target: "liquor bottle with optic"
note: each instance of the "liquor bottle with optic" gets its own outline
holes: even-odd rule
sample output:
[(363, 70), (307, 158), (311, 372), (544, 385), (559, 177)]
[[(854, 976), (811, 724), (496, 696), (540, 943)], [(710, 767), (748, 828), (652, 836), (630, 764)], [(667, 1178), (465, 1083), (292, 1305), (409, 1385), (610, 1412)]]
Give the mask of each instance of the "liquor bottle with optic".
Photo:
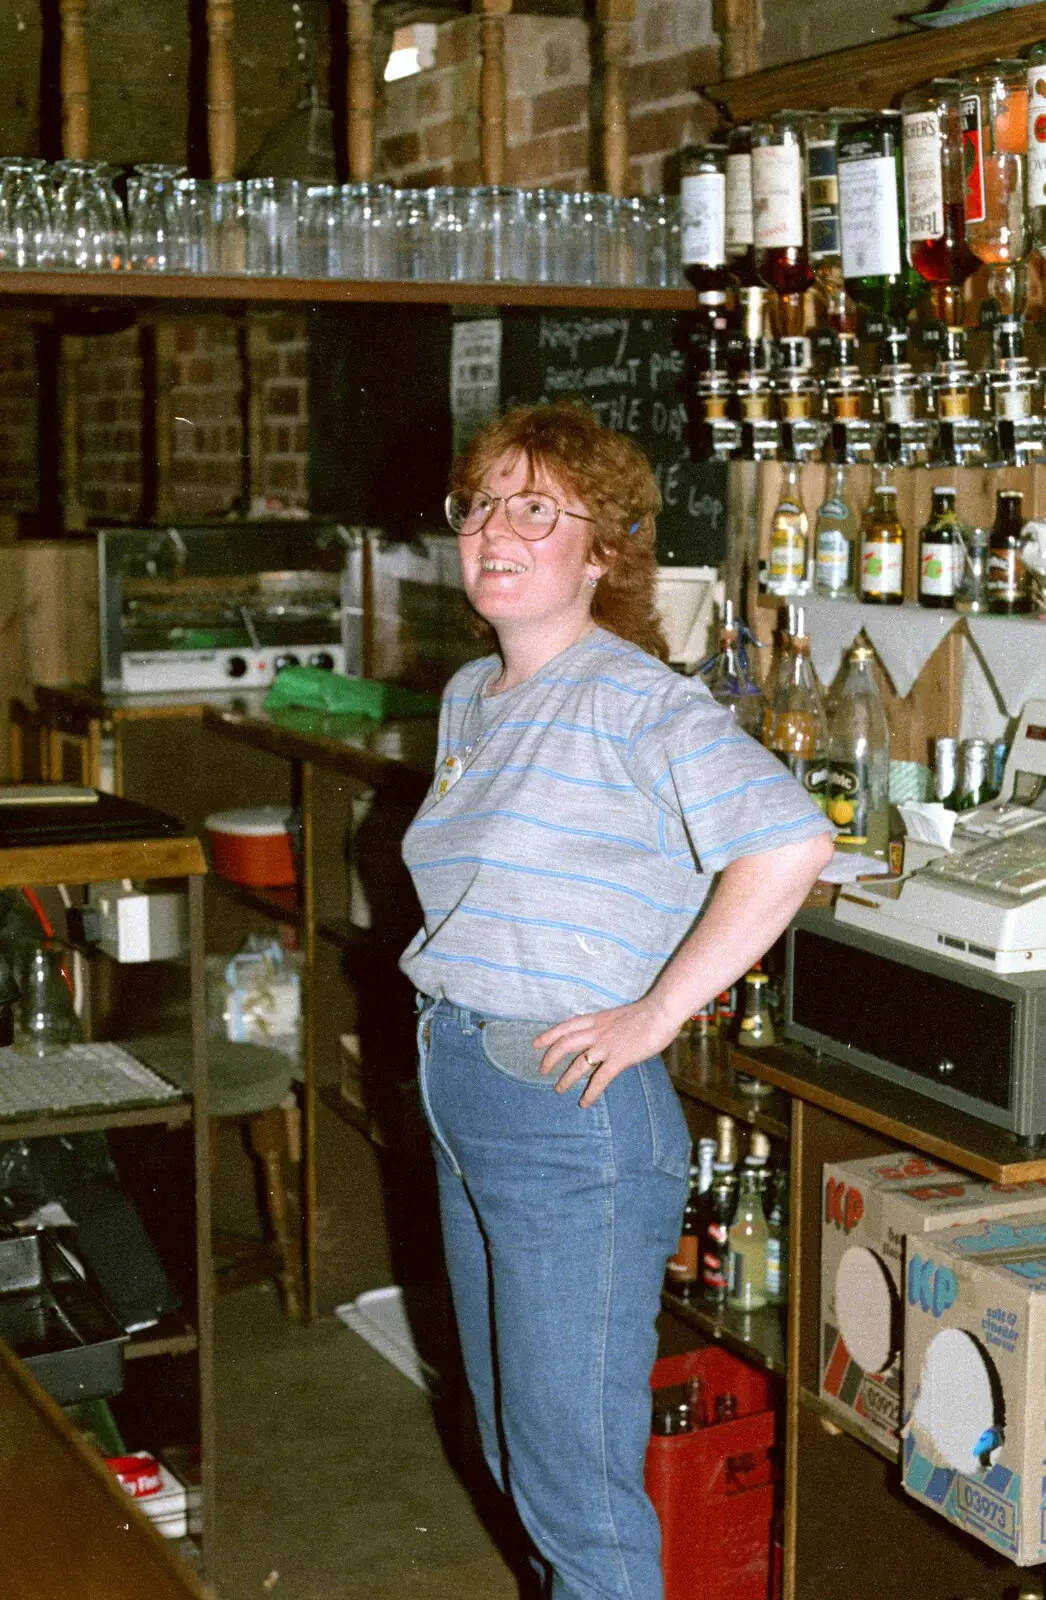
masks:
[(814, 278), (807, 245), (803, 144), (804, 113), (795, 111), (780, 111), (769, 119), (752, 123), (751, 138), (755, 264), (759, 279), (780, 296), (784, 334), (803, 335), (802, 296)]
[(979, 260), (993, 267), (1023, 262), (1032, 247), (1025, 220), (1025, 174), (1028, 144), (1028, 103), (1027, 64), (1022, 60), (998, 60), (976, 70), (961, 86), (966, 177), (965, 214), (966, 243)]
[(682, 270), (696, 292), (698, 324), (709, 330), (725, 330), (734, 319), (737, 303), (737, 282), (726, 266), (725, 233), (725, 146), (685, 146), (680, 155), (680, 241)]
[(1041, 250), (1046, 241), (1046, 40), (1032, 47), (1026, 58), (1027, 120), (1027, 174), (1026, 185), (1027, 223), (1032, 245)]
[(845, 123), (845, 113), (828, 113), (808, 116), (805, 133), (806, 181), (808, 216), (809, 255), (815, 279), (824, 299), (827, 325), (837, 331), (856, 331), (856, 308), (848, 296), (843, 281), (839, 179), (839, 137)]
[(725, 169), (725, 236), (727, 264), (741, 286), (747, 288), (760, 284), (755, 270), (752, 180), (751, 127), (748, 123), (733, 128), (728, 136)]
[(903, 328), (906, 314), (917, 292), (912, 282), (920, 283), (907, 260), (902, 204), (901, 113), (887, 110), (844, 125), (839, 134), (839, 181), (842, 263), (846, 292), (869, 313), (869, 336), (881, 340), (892, 330)]
[(930, 288), (935, 312), (948, 325), (958, 325), (962, 319), (961, 286), (976, 269), (977, 261), (965, 241), (965, 181), (962, 93), (958, 80), (941, 78), (907, 93), (901, 101), (907, 243), (909, 261)]

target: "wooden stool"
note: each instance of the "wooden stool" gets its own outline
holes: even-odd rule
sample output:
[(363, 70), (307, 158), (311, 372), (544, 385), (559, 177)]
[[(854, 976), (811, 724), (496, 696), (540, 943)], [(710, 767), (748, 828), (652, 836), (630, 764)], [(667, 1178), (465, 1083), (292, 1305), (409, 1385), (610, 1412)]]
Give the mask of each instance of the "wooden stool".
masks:
[[(303, 1279), (298, 1198), (301, 1149), (299, 1108), (293, 1089), (295, 1066), (288, 1056), (270, 1048), (221, 1040), (208, 1044), (208, 1108), (212, 1172), (217, 1164), (219, 1131), (230, 1126), (238, 1127), (261, 1166), (268, 1238), (262, 1242), (216, 1230), (212, 1234), (212, 1251), (230, 1264), (214, 1270), (215, 1293), (220, 1294), (273, 1277), (280, 1283), (286, 1313), (297, 1321), (303, 1313)], [(123, 1048), (171, 1081), (187, 1088), (190, 1077), (190, 1053), (187, 1039), (150, 1036), (121, 1041)]]

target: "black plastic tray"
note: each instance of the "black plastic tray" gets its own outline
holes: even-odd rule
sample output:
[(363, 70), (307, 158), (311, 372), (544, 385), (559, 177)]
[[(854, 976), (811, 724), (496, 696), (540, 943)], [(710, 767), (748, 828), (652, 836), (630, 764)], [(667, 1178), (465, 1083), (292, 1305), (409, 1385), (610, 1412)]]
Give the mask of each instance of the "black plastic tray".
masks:
[(123, 1388), (123, 1348), (128, 1336), (97, 1295), (83, 1282), (52, 1239), (42, 1230), (30, 1234), (0, 1239), (0, 1339), (7, 1343), (58, 1403), (65, 1405), (114, 1394)]

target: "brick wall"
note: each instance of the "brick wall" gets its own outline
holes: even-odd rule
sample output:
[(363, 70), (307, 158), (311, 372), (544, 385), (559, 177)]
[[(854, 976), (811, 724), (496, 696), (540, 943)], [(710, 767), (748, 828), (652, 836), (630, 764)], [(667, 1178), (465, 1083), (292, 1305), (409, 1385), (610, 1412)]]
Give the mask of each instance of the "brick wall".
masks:
[(260, 482), (255, 492), (289, 507), (308, 508), (308, 340), (306, 319), (302, 316), (276, 314), (257, 317), (252, 362), (254, 381), (258, 384), (262, 424)]
[[(589, 187), (593, 180), (590, 99), (592, 95), (592, 50), (597, 35), (581, 20), (509, 15), (505, 22), (507, 182), (524, 186)], [(709, 0), (638, 0), (627, 73), (631, 189), (638, 193), (655, 193), (672, 180), (666, 166), (681, 144), (707, 134), (715, 118), (691, 91), (694, 84), (714, 80), (719, 68)], [(376, 144), (378, 175), (400, 185), (479, 182), (478, 104), (479, 100), (478, 21), (470, 16), (439, 27), (435, 66), (423, 74), (385, 86), (378, 115)]]
[(94, 521), (134, 521), (142, 515), (142, 363), (137, 329), (86, 339), (79, 370), (80, 466), (80, 497), (88, 517)]
[(204, 519), (228, 512), (241, 495), (243, 484), (242, 374), (236, 322), (229, 317), (210, 317), (198, 320), (180, 319), (173, 327), (174, 350), (171, 395), (172, 431), (172, 498), (175, 514), (186, 519)]
[(33, 510), (36, 504), (37, 380), (35, 345), (32, 327), (24, 323), (0, 323), (0, 519), (6, 520), (13, 513)]

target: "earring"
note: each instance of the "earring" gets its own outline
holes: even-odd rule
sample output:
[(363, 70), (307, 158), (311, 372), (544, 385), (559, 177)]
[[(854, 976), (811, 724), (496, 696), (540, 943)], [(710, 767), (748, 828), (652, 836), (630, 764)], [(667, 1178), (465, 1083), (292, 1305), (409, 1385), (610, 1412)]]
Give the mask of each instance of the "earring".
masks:
[(599, 579), (590, 577), (585, 580), (588, 588), (595, 589), (598, 585)]

